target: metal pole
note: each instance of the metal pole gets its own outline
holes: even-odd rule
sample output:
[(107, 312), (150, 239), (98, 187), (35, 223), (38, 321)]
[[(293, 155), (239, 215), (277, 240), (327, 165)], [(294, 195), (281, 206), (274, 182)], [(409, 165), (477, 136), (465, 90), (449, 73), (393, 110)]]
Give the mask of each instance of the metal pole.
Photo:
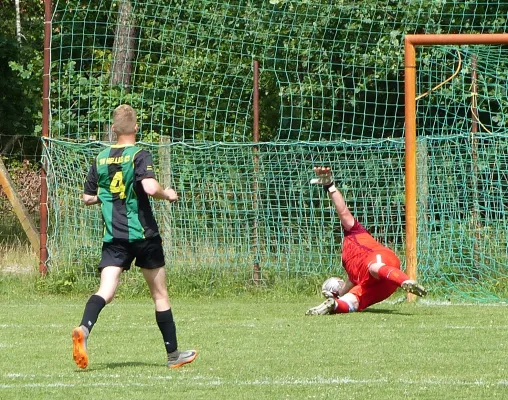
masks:
[[(411, 279), (416, 279), (417, 251), (416, 237), (417, 233), (416, 224), (416, 54), (415, 47), (406, 35), (405, 44), (405, 145), (405, 178), (406, 200), (405, 208), (406, 214), (406, 272)], [(407, 297), (410, 302), (415, 299), (414, 295), (408, 293)]]
[[(508, 44), (508, 34), (502, 33), (500, 34), (425, 34), (405, 35), (405, 122), (406, 126), (405, 133), (405, 141), (406, 147), (405, 151), (406, 161), (405, 167), (406, 207), (406, 269), (408, 274), (412, 279), (416, 279), (417, 271), (417, 257), (416, 204), (416, 54), (415, 47), (423, 45), (473, 45), (483, 44), (487, 45)], [(412, 300), (416, 297), (408, 293), (408, 300)]]
[(479, 123), (477, 101), (478, 97), (477, 86), (477, 58), (476, 54), (473, 54), (471, 63), (472, 73), (471, 77), (472, 81), (471, 86), (471, 115), (472, 119), (471, 132), (472, 170), (472, 183), (473, 195), (472, 214), (471, 216), (475, 239), (473, 249), (474, 253), (473, 258), (473, 263), (472, 272), (478, 279), (479, 275), (478, 264), (479, 266), (478, 251), (478, 244), (480, 240), (480, 228), (478, 208), (478, 171), (477, 160), (478, 156), (477, 151), (478, 148), (477, 137)]
[[(43, 82), (42, 127), (42, 137), (49, 138), (49, 95), (50, 73), (50, 67), (51, 55), (50, 51), (51, 41), (51, 27), (52, 5), (51, 0), (45, 0), (44, 50)], [(47, 262), (48, 258), (47, 243), (48, 204), (47, 177), (47, 161), (43, 159), (41, 169), (40, 209), (40, 257), (39, 270), (41, 275), (44, 276), (47, 274)]]
[[(255, 60), (253, 62), (253, 141), (255, 144), (259, 143), (259, 61)], [(252, 242), (255, 248), (257, 249), (259, 245), (257, 213), (258, 209), (257, 193), (258, 189), (258, 183), (257, 179), (259, 170), (259, 150), (257, 144), (253, 148), (254, 175), (253, 176), (253, 209), (256, 214), (253, 225), (253, 233)], [(255, 283), (258, 283), (260, 279), (260, 269), (258, 257), (258, 252), (256, 251), (254, 256), (253, 273), (253, 279)]]
[(502, 33), (498, 34), (422, 34), (406, 35), (405, 40), (414, 46), (425, 45), (467, 45), (484, 44), (488, 45), (503, 44), (508, 44), (508, 33)]

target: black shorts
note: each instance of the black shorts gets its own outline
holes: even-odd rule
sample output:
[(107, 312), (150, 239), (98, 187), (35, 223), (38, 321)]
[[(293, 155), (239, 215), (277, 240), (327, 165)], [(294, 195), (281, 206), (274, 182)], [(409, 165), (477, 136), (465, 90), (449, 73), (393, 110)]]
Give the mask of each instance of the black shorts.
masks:
[(104, 242), (102, 248), (102, 255), (100, 263), (98, 267), (100, 271), (103, 267), (111, 266), (121, 267), (126, 271), (130, 269), (133, 260), (136, 259), (135, 265), (141, 268), (152, 269), (163, 267), (165, 264), (162, 244), (162, 240), (160, 236), (137, 241), (131, 242), (123, 240), (115, 240), (112, 242)]

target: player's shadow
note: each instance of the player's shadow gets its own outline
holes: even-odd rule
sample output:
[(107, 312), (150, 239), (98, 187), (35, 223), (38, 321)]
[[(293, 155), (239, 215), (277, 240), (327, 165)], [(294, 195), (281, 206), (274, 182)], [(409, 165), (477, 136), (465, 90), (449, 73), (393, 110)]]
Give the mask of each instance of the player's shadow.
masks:
[(367, 308), (360, 312), (363, 313), (369, 313), (388, 314), (399, 315), (408, 316), (413, 315), (410, 313), (402, 312), (398, 310), (392, 309), (385, 309), (377, 308), (371, 309)]
[(89, 366), (88, 370), (101, 370), (121, 368), (131, 367), (146, 366), (153, 367), (151, 366), (158, 367), (164, 366), (164, 363), (151, 363), (135, 361), (126, 361), (124, 362), (118, 362), (108, 363), (96, 364), (92, 367), (90, 368)]

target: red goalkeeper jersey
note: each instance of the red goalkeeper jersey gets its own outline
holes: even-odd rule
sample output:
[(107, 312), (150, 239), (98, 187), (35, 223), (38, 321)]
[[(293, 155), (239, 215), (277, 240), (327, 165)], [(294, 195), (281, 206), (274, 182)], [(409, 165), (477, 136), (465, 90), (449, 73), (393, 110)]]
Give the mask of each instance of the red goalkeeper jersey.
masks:
[(384, 261), (387, 259), (398, 258), (392, 250), (376, 241), (359, 222), (355, 220), (353, 227), (349, 230), (344, 230), (344, 235), (342, 251), (342, 264), (348, 275), (350, 281), (357, 285), (362, 283), (370, 278), (368, 267), (371, 262), (375, 262), (377, 256), (383, 256)]

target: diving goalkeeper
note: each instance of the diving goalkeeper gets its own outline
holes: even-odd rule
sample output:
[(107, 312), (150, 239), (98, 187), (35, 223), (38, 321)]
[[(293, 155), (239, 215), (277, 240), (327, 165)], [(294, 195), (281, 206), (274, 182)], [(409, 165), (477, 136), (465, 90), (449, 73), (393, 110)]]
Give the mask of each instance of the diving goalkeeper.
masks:
[(321, 304), (308, 310), (305, 315), (321, 315), (361, 311), (370, 306), (386, 299), (394, 293), (399, 286), (407, 292), (420, 296), (425, 296), (427, 292), (420, 284), (410, 278), (400, 270), (400, 260), (392, 250), (376, 241), (354, 217), (349, 210), (340, 191), (336, 188), (333, 182), (331, 169), (327, 167), (314, 167), (317, 178), (311, 180), (311, 183), (321, 185), (332, 201), (340, 219), (344, 234), (342, 250), (342, 264), (347, 274), (347, 279), (337, 293), (323, 292), (328, 298)]

